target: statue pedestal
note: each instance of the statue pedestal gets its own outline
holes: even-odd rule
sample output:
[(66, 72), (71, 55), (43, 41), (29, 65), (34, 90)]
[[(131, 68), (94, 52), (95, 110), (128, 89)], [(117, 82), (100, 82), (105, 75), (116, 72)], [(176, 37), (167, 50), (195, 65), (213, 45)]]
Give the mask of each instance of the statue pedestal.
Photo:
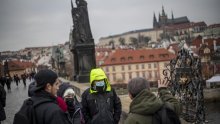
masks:
[(92, 69), (96, 67), (95, 52), (94, 44), (77, 44), (72, 51), (74, 56), (74, 76), (75, 81), (79, 82), (80, 83), (87, 83), (89, 82), (89, 78), (91, 69)]

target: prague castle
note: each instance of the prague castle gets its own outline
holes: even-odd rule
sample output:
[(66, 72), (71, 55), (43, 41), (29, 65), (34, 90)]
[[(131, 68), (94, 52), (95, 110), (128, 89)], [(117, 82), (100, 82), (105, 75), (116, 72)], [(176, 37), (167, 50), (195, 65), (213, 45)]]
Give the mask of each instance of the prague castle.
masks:
[(204, 36), (207, 29), (207, 27), (206, 23), (202, 21), (200, 22), (192, 22), (186, 17), (188, 16), (176, 17), (175, 19), (173, 12), (171, 12), (171, 18), (168, 18), (163, 6), (162, 5), (162, 10), (157, 19), (155, 13), (153, 15), (153, 28), (149, 28), (145, 29), (130, 31), (123, 33), (100, 38), (99, 41), (98, 45), (101, 46), (106, 46), (113, 45), (111, 46), (130, 45), (134, 45), (138, 44), (142, 46), (146, 46), (146, 43), (148, 47), (150, 43), (157, 43), (162, 40), (165, 39), (179, 42), (180, 41), (188, 38), (195, 38), (198, 36)]
[(162, 5), (162, 11), (161, 15), (159, 12), (158, 22), (156, 17), (154, 12), (153, 23), (153, 28), (160, 28), (164, 26), (169, 26), (179, 24), (190, 23), (190, 22), (187, 17), (187, 16), (180, 17), (176, 18), (175, 19), (172, 11), (172, 17), (169, 19), (167, 15), (164, 10), (164, 8)]

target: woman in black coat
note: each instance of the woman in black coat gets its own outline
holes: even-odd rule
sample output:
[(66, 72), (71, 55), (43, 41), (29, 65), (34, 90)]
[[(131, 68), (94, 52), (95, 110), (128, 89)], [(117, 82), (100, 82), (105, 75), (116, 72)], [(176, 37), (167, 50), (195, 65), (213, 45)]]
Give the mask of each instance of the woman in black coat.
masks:
[(6, 116), (4, 108), (6, 104), (6, 93), (3, 86), (0, 84), (0, 123), (1, 124), (1, 120), (2, 121), (6, 119)]
[(79, 103), (76, 97), (75, 93), (72, 87), (69, 83), (64, 83), (62, 84), (61, 84), (57, 93), (57, 96), (62, 97), (65, 102), (67, 106), (67, 109), (66, 114), (68, 119), (71, 124), (85, 124), (84, 118), (82, 113), (81, 111), (81, 107), (82, 109), (80, 102)]

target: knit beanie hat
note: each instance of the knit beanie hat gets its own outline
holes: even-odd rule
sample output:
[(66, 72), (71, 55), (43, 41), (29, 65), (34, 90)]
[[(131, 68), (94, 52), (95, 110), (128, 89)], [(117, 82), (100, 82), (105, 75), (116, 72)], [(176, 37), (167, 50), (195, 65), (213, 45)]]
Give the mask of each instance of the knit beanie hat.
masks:
[(36, 82), (37, 86), (36, 84), (36, 90), (34, 91), (42, 89), (47, 85), (45, 84), (50, 83), (52, 85), (55, 83), (57, 78), (59, 77), (57, 75), (54, 71), (47, 69), (43, 70), (41, 70), (36, 74), (34, 78)]
[[(65, 95), (67, 95), (69, 93), (75, 94), (75, 93), (71, 85), (69, 83), (66, 82), (61, 84), (59, 87), (58, 91), (57, 91), (57, 96), (64, 98)], [(66, 94), (64, 95), (64, 94)]]
[(73, 94), (75, 97), (75, 93), (73, 89), (71, 88), (67, 88), (69, 89), (66, 89), (63, 95), (63, 98), (70, 94)]

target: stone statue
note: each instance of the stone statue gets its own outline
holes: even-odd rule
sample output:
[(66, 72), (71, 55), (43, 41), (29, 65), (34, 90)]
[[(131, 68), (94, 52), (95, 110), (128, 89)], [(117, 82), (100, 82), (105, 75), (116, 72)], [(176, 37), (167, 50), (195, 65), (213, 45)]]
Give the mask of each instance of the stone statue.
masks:
[(80, 82), (79, 83), (89, 82), (89, 74), (91, 69), (96, 67), (95, 50), (95, 46), (94, 39), (93, 39), (90, 27), (88, 12), (87, 6), (87, 2), (84, 0), (76, 0), (75, 3), (76, 7), (73, 6), (73, 4), (72, 0), (71, 0), (72, 12), (73, 25), (73, 29), (71, 35), (72, 35), (71, 42), (71, 50), (73, 54), (74, 64), (73, 80)]
[(71, 0), (72, 10), (73, 26), (73, 39), (72, 44), (74, 45), (79, 44), (83, 44), (87, 43), (91, 41), (90, 39), (93, 39), (90, 27), (88, 13), (87, 6), (87, 2), (84, 0), (76, 0), (76, 7), (74, 7), (72, 2)]

